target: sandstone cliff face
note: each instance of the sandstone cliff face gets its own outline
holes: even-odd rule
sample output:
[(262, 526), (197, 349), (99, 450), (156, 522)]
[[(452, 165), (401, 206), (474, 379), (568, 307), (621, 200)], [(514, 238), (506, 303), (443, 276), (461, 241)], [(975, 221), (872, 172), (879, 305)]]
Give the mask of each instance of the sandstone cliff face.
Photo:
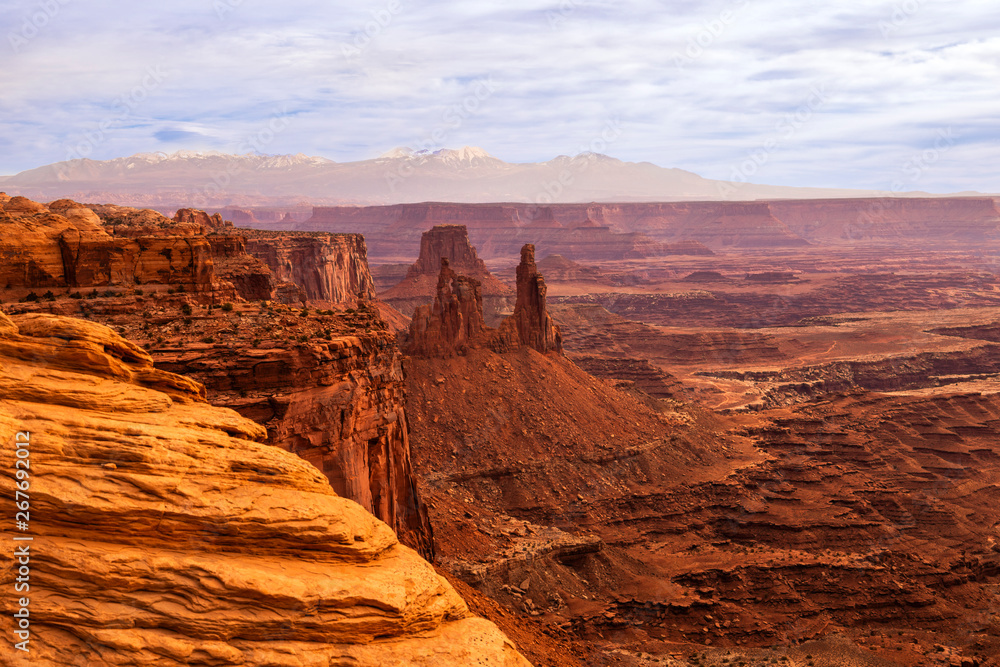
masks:
[[(337, 497), (322, 475), (302, 459), (261, 442), (265, 429), (233, 412), (205, 404), (199, 384), (152, 368), (151, 357), (104, 326), (55, 316), (28, 316), (12, 321), (0, 312), (0, 439), (13, 444), (16, 432), (30, 432), (30, 543), (30, 650), (21, 657), (7, 644), (4, 663), (53, 666), (138, 664), (171, 666), (192, 665), (492, 665), (503, 667), (528, 664), (493, 624), (471, 616), (461, 597), (423, 559), (398, 543), (391, 530), (350, 500)], [(11, 546), (0, 551), (2, 587), (12, 591), (16, 569)], [(4, 595), (1, 628), (8, 641), (13, 635), (14, 596)], [(14, 497), (14, 479), (0, 476), (0, 493)], [(12, 469), (13, 456), (9, 447), (3, 458)]]
[(206, 229), (216, 231), (231, 230), (233, 226), (231, 222), (224, 221), (220, 213), (216, 213), (210, 216), (204, 211), (196, 209), (182, 208), (176, 212), (173, 219), (175, 222), (199, 225)]
[(562, 349), (561, 335), (559, 329), (547, 312), (546, 303), (546, 288), (544, 279), (538, 271), (535, 261), (535, 247), (531, 244), (526, 244), (521, 251), (521, 261), (517, 269), (517, 299), (513, 315), (502, 323), (499, 332), (501, 341), (500, 346), (528, 346), (542, 353), (554, 352), (561, 353)]
[(215, 275), (210, 244), (206, 238), (186, 229), (178, 229), (172, 234), (116, 237), (109, 234), (99, 217), (92, 210), (65, 200), (54, 202), (55, 210), (17, 196), (2, 205), (0, 212), (0, 286), (7, 288), (36, 288), (128, 285), (152, 282), (182, 285), (190, 291), (211, 291)]
[(433, 305), (423, 305), (418, 307), (411, 321), (409, 345), (407, 349), (409, 354), (430, 357), (450, 356), (459, 353), (463, 353), (480, 338), (485, 326), (483, 320), (483, 301), (479, 281), (466, 276), (461, 276), (451, 269), (448, 259), (442, 259), (436, 295)]
[(187, 374), (208, 386), (210, 401), (230, 408), (266, 427), (268, 443), (296, 453), (323, 472), (337, 493), (356, 502), (392, 527), (405, 543), (433, 559), (433, 537), (411, 468), (408, 424), (405, 412), (405, 382), (395, 338), (385, 330), (366, 334), (336, 336), (326, 341), (314, 333), (306, 344), (260, 345), (244, 339), (247, 334), (235, 334), (236, 345), (169, 345), (153, 351), (158, 368)]
[(447, 260), (453, 271), (478, 282), (482, 298), (483, 316), (488, 323), (495, 325), (513, 306), (514, 290), (493, 276), (470, 243), (467, 227), (463, 225), (438, 225), (423, 233), (421, 239), (420, 254), (416, 262), (410, 266), (404, 278), (396, 285), (380, 294), (380, 298), (406, 315), (412, 315), (419, 306), (436, 297), (439, 290), (439, 272), (443, 261)]
[[(172, 225), (190, 236), (179, 237), (203, 244), (212, 269), (211, 294), (175, 291), (177, 283), (143, 284), (144, 290), (118, 290), (81, 301), (59, 293), (55, 302), (22, 306), (98, 318), (123, 327), (146, 344), (160, 366), (178, 373), (191, 374), (207, 385), (211, 402), (233, 408), (267, 426), (269, 443), (298, 453), (322, 470), (339, 493), (357, 502), (397, 530), (402, 540), (432, 558), (434, 542), (410, 467), (400, 354), (391, 335), (369, 306), (320, 319), (260, 304), (262, 300), (299, 303), (305, 299), (304, 289), (291, 282), (279, 282), (267, 266), (247, 253), (247, 237), (234, 233), (203, 233), (219, 219), (197, 211), (181, 211), (173, 222), (154, 212), (120, 207), (99, 207), (102, 215), (67, 200), (53, 203), (61, 213), (25, 199), (7, 201), (0, 222), (15, 230), (82, 229), (93, 237), (92, 247), (109, 253), (116, 243), (162, 246)], [(308, 251), (295, 257), (297, 272), (322, 277), (322, 294), (351, 302), (371, 294), (363, 238), (348, 236), (269, 235), (258, 246), (276, 251), (300, 246)], [(25, 267), (43, 264), (56, 246), (38, 240), (12, 250)], [(224, 311), (205, 311), (212, 300), (236, 300), (236, 294), (254, 302)], [(131, 235), (124, 240), (107, 233), (109, 227)], [(0, 293), (5, 302), (28, 291)], [(142, 234), (143, 228), (157, 232), (153, 237)]]
[(375, 289), (367, 261), (367, 251), (364, 237), (358, 234), (329, 234), (273, 233), (243, 230), (248, 236), (246, 250), (266, 264), (280, 281), (292, 283), (302, 286), (306, 299), (331, 303), (354, 303), (359, 299), (370, 300), (375, 298)]
[(411, 355), (423, 357), (446, 357), (462, 354), (475, 347), (489, 347), (498, 352), (511, 351), (524, 347), (530, 347), (542, 353), (561, 353), (562, 347), (559, 329), (547, 312), (545, 299), (546, 289), (544, 281), (535, 264), (533, 245), (527, 244), (522, 249), (522, 260), (517, 269), (517, 300), (513, 314), (503, 320), (497, 330), (485, 327), (482, 316), (482, 300), (478, 281), (455, 273), (446, 260), (442, 260), (437, 292), (433, 305), (420, 305), (411, 321), (407, 351)]

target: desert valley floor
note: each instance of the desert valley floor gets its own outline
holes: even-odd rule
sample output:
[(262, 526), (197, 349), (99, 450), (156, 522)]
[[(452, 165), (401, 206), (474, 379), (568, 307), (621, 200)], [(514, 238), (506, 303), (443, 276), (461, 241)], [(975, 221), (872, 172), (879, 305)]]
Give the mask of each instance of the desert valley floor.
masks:
[[(458, 624), (488, 619), (535, 665), (888, 667), (913, 665), (1000, 666), (1000, 255), (994, 238), (825, 238), (761, 245), (753, 212), (734, 233), (715, 238), (612, 239), (602, 225), (582, 224), (574, 237), (524, 225), (502, 239), (446, 215), (413, 230), (405, 247), (381, 226), (365, 239), (316, 215), (300, 229), (235, 228), (220, 217), (186, 209), (169, 218), (150, 210), (0, 197), (0, 309), (10, 318), (0, 322), (0, 354), (14, 365), (40, 362), (26, 341), (100, 341), (101, 352), (60, 357), (63, 369), (169, 393), (178, 406), (198, 405), (200, 385), (218, 426), (212, 448), (249, 436), (313, 463), (308, 474), (293, 456), (278, 466), (294, 488), (347, 497), (386, 523), (404, 544), (434, 564), (418, 581), (449, 600), (450, 612), (412, 612), (428, 622), (375, 625), (356, 636), (338, 626), (327, 635), (307, 632), (313, 622), (261, 592), (256, 598), (225, 576), (177, 599), (192, 625), (166, 623), (142, 596), (106, 600), (85, 581), (39, 565), (52, 593), (41, 601), (38, 635), (49, 633), (53, 655), (69, 655), (67, 647), (108, 642), (113, 621), (62, 599), (143, 609), (134, 636), (115, 636), (120, 650), (175, 655), (139, 631), (144, 624), (189, 638), (200, 619), (213, 614), (218, 654), (188, 664), (310, 664), (249, 659), (265, 643), (287, 638), (286, 655), (306, 656), (308, 642), (350, 644), (448, 637)], [(115, 475), (169, 506), (176, 491), (140, 481), (154, 464), (141, 452), (108, 448), (81, 467), (79, 487), (53, 482), (51, 536), (99, 561), (106, 552), (84, 540), (83, 522), (133, 521), (141, 548), (160, 549), (140, 502), (116, 513), (105, 503)], [(288, 613), (287, 635), (240, 629), (257, 604), (270, 619)], [(381, 541), (415, 572), (417, 555), (367, 524), (356, 550)], [(228, 531), (220, 509), (219, 550), (258, 552), (253, 532)], [(96, 408), (80, 397), (53, 399), (62, 384), (52, 371), (49, 398), (83, 410)], [(268, 486), (267, 475), (248, 463), (246, 483)], [(132, 348), (83, 327), (106, 324)], [(496, 628), (475, 625), (487, 642), (498, 642)], [(225, 662), (223, 643), (246, 662)], [(200, 548), (182, 540), (176, 548), (197, 554)]]

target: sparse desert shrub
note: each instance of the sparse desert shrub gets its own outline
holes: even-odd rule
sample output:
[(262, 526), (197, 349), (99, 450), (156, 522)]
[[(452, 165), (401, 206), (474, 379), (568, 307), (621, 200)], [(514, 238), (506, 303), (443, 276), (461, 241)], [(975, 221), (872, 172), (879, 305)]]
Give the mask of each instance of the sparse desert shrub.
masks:
[(207, 336), (203, 338), (202, 337), (201, 342), (205, 343), (210, 344), (215, 342), (215, 338), (212, 336)]
[(228, 312), (232, 312), (234, 309), (234, 304), (231, 302), (226, 302), (221, 307), (223, 311)]
[(18, 301), (23, 302), (21, 303), (28, 302), (36, 302), (39, 300), (39, 296), (33, 291)]
[(193, 310), (190, 304), (185, 303), (181, 305), (181, 310), (184, 315), (188, 316), (192, 315)]
[(78, 291), (70, 294), (69, 297), (72, 299), (76, 299), (78, 300), (83, 298), (83, 294)]
[(135, 295), (140, 296), (144, 295), (144, 290), (142, 289), (136, 289), (135, 291)]
[(56, 297), (54, 293), (50, 290), (49, 290), (41, 297), (43, 298), (47, 301), (55, 301)]
[(112, 290), (104, 290), (103, 295), (105, 297), (112, 297), (116, 296), (116, 292)]

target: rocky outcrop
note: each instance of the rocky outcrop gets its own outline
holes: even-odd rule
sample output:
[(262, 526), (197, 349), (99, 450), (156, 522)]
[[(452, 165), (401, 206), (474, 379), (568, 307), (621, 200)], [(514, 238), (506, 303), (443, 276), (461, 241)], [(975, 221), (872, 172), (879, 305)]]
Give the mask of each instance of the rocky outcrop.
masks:
[(542, 353), (554, 352), (561, 353), (562, 349), (561, 332), (546, 310), (546, 288), (544, 279), (538, 271), (534, 255), (535, 249), (533, 244), (526, 244), (521, 250), (521, 261), (517, 269), (517, 297), (514, 313), (502, 323), (498, 332), (498, 341), (493, 344), (495, 348), (514, 348), (522, 346), (530, 347)]
[(483, 302), (479, 280), (465, 276), (461, 276), (451, 269), (448, 259), (442, 259), (434, 305), (420, 305), (412, 318), (409, 332), (410, 338), (407, 353), (427, 357), (440, 357), (463, 353), (480, 338), (484, 330), (483, 313)]
[(168, 234), (139, 234), (127, 237), (117, 237), (109, 234), (100, 217), (90, 209), (66, 200), (53, 203), (54, 209), (17, 196), (3, 205), (0, 215), (0, 286), (7, 288), (28, 288), (116, 286), (150, 283), (171, 283), (196, 292), (212, 291), (215, 278), (210, 243), (204, 236), (179, 228)]
[[(229, 407), (267, 428), (267, 443), (294, 452), (320, 469), (337, 493), (358, 503), (392, 527), (400, 538), (429, 558), (433, 557), (433, 537), (411, 468), (408, 423), (404, 407), (405, 387), (400, 355), (393, 336), (388, 331), (348, 332), (324, 339), (311, 318), (264, 319), (281, 327), (288, 338), (268, 343), (253, 339), (255, 325), (245, 316), (241, 331), (225, 331), (226, 343), (193, 346), (182, 341), (157, 347), (153, 354), (159, 368), (189, 375), (207, 386), (209, 399), (215, 404)], [(307, 342), (295, 344), (293, 333), (300, 333)]]
[(438, 225), (423, 233), (421, 239), (420, 254), (417, 260), (408, 270), (402, 281), (379, 295), (381, 299), (406, 315), (413, 314), (419, 306), (436, 297), (439, 290), (439, 272), (443, 260), (447, 260), (451, 269), (455, 272), (478, 282), (483, 306), (483, 316), (487, 322), (495, 325), (505, 313), (509, 313), (513, 305), (514, 290), (492, 275), (469, 241), (468, 228), (464, 225)]
[[(29, 433), (31, 528), (19, 534), (35, 540), (12, 543), (30, 553), (30, 591), (30, 631), (25, 658), (38, 665), (362, 665), (528, 665), (511, 643), (493, 624), (472, 616), (455, 590), (414, 552), (398, 543), (391, 529), (351, 501), (337, 496), (322, 475), (304, 460), (262, 442), (265, 429), (232, 411), (207, 405), (199, 384), (153, 368), (150, 356), (106, 327), (73, 319), (37, 315), (12, 321), (0, 312), (0, 438), (13, 448), (16, 433)], [(0, 551), (0, 584), (12, 591), (17, 570), (13, 546)], [(13, 616), (19, 600), (6, 594), (0, 626), (8, 642), (14, 638)], [(3, 497), (14, 498), (14, 476), (0, 477)], [(5, 655), (18, 654), (8, 643)]]
[(221, 214), (217, 213), (210, 216), (205, 211), (194, 209), (185, 208), (177, 210), (173, 218), (174, 222), (199, 225), (208, 230), (217, 231), (231, 230), (233, 226), (231, 222), (223, 220)]
[(281, 282), (293, 283), (300, 286), (309, 300), (340, 304), (347, 303), (354, 304), (358, 299), (371, 300), (375, 298), (374, 282), (369, 271), (365, 238), (358, 234), (310, 234), (290, 232), (264, 232), (256, 230), (241, 230), (247, 237), (247, 252), (264, 262)]
[(475, 249), (470, 245), (466, 225), (437, 225), (422, 234), (420, 254), (417, 260), (407, 273), (408, 278), (437, 273), (442, 259), (447, 259), (454, 269), (465, 275), (478, 278), (489, 275), (486, 265), (478, 256)]
[(498, 352), (514, 351), (523, 347), (530, 347), (542, 353), (562, 353), (562, 344), (559, 329), (547, 312), (545, 299), (546, 289), (544, 279), (538, 271), (534, 259), (534, 245), (528, 244), (522, 248), (522, 260), (517, 269), (517, 298), (513, 314), (503, 320), (497, 330), (484, 326), (482, 314), (482, 301), (479, 282), (474, 279), (456, 274), (446, 259), (441, 262), (437, 291), (433, 305), (423, 305), (418, 308), (411, 321), (407, 351), (410, 355), (422, 357), (447, 357), (465, 353), (471, 348), (488, 347)]
[[(122, 244), (160, 246), (169, 236), (117, 238), (101, 222), (136, 233), (145, 224), (171, 223), (193, 235), (182, 238), (202, 244), (212, 270), (211, 294), (193, 292), (182, 282), (147, 283), (143, 278), (141, 289), (90, 291), (86, 299), (72, 299), (64, 292), (37, 306), (65, 314), (78, 314), (121, 327), (144, 342), (162, 368), (196, 377), (208, 387), (208, 397), (214, 404), (234, 408), (267, 427), (269, 443), (299, 454), (324, 472), (337, 492), (357, 502), (392, 526), (404, 541), (429, 557), (433, 555), (432, 536), (410, 467), (400, 352), (377, 314), (366, 305), (355, 310), (357, 297), (370, 295), (369, 287), (356, 292), (352, 285), (370, 285), (362, 238), (345, 235), (333, 259), (314, 271), (326, 276), (326, 287), (337, 286), (351, 305), (350, 312), (309, 317), (298, 311), (291, 318), (262, 301), (300, 303), (307, 295), (296, 283), (278, 282), (269, 268), (246, 251), (247, 238), (238, 233), (193, 234), (204, 229), (201, 211), (181, 215), (187, 222), (172, 222), (155, 213), (120, 207), (103, 207), (104, 221), (89, 208), (62, 203), (58, 215), (40, 204), (18, 199), (0, 220), (12, 229), (36, 232), (37, 242), (10, 251), (28, 267), (57, 262), (58, 247), (37, 230), (83, 229), (93, 240), (89, 247), (110, 251)], [(275, 250), (303, 240), (321, 247), (331, 235), (299, 235), (266, 235)], [(29, 289), (19, 286), (0, 293), (3, 302), (21, 298)], [(211, 301), (230, 301), (226, 309), (206, 310)], [(101, 265), (88, 255), (81, 256), (87, 268)], [(12, 243), (26, 238), (7, 234)], [(240, 303), (237, 294), (253, 303)], [(170, 274), (157, 277), (170, 282)], [(80, 287), (100, 284), (86, 281)]]

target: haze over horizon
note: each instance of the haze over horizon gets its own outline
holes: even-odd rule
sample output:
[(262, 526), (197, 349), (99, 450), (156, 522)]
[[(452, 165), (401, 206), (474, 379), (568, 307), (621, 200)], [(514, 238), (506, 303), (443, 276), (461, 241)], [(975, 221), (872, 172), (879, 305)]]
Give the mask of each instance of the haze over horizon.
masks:
[(340, 162), (373, 159), (398, 146), (432, 149), (472, 145), (511, 163), (538, 162), (591, 150), (628, 161), (685, 169), (706, 178), (794, 186), (933, 192), (1000, 191), (996, 126), (1000, 102), (993, 93), (1000, 53), (1000, 18), (977, 0), (938, 5), (915, 1), (810, 5), (797, 12), (774, 0), (695, 3), (594, 2), (434, 3), (385, 0), (340, 8), (316, 2), (295, 2), (276, 7), (253, 0), (181, 1), (162, 6), (52, 2), (0, 2), (8, 21), (0, 72), (0, 174), (8, 175), (77, 156), (105, 160), (145, 152), (191, 150), (322, 156)]

